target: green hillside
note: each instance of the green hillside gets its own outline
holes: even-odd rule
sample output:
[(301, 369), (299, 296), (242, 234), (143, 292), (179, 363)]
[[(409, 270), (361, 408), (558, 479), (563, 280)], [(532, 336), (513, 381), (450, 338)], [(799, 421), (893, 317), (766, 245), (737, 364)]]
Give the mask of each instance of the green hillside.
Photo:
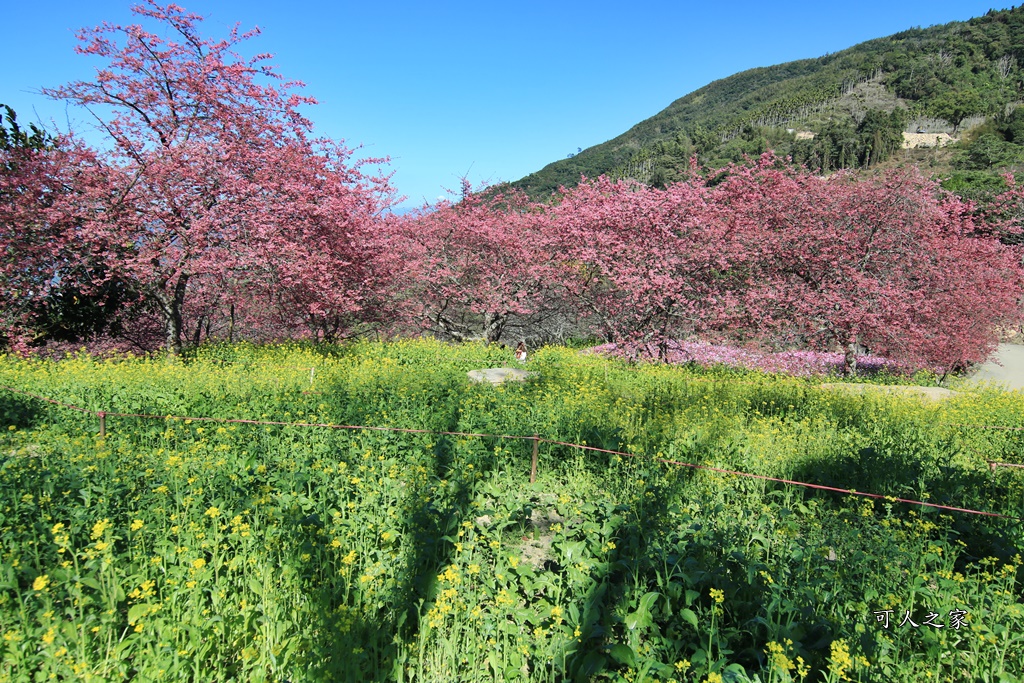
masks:
[(1024, 98), (1024, 6), (987, 14), (969, 21), (908, 30), (888, 37), (872, 40), (830, 55), (744, 71), (694, 91), (616, 138), (549, 165), (512, 184), (534, 196), (544, 196), (561, 185), (574, 186), (582, 175), (627, 177), (661, 186), (681, 177), (694, 153), (704, 165), (715, 167), (770, 149), (814, 168), (830, 169), (867, 167), (898, 157), (919, 161), (921, 156), (902, 151), (904, 132), (950, 133), (962, 140), (942, 155), (933, 154), (931, 160), (957, 173), (961, 182), (984, 184), (978, 175), (1024, 161), (1024, 110), (1017, 114), (1013, 107)]

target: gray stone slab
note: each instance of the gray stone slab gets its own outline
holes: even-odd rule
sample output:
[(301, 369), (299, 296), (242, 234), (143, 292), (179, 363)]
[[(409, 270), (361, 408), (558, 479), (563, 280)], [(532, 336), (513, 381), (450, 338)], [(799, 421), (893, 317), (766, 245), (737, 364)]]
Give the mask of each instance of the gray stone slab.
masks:
[(487, 369), (468, 371), (469, 380), (476, 382), (488, 382), (494, 384), (500, 384), (507, 381), (524, 381), (529, 378), (536, 377), (539, 373), (513, 368), (491, 368)]
[(967, 379), (980, 383), (989, 383), (1000, 385), (1009, 390), (1019, 390), (1024, 389), (1024, 346), (1008, 343), (1000, 343), (997, 351), (990, 360), (975, 367), (972, 372), (968, 374)]

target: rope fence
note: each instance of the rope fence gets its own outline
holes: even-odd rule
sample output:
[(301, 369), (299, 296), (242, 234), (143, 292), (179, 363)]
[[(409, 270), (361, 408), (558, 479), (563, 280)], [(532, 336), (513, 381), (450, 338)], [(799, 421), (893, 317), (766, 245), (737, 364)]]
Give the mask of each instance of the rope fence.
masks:
[[(535, 483), (537, 474), (539, 447), (542, 443), (631, 458), (642, 457), (637, 454), (544, 438), (537, 434), (527, 435), (517, 435), (431, 430), (410, 428), (358, 425), (342, 425), (327, 423), (291, 422), (229, 418), (162, 415), (91, 410), (0, 384), (1, 389), (84, 414), (97, 416), (99, 423), (99, 436), (106, 437), (106, 417), (126, 417), (159, 420), (174, 420), (217, 423), (319, 428), (454, 436), (470, 438), (487, 438), (532, 441), (530, 483)], [(842, 488), (739, 471), (663, 458), (654, 457), (655, 462), (698, 470), (704, 470), (726, 475), (779, 483), (816, 490), (828, 491), (848, 496), (856, 496), (902, 503), (969, 514), (1024, 522), (1024, 518), (987, 511), (977, 510)], [(989, 429), (1024, 430), (1024, 427), (1015, 427), (972, 425), (941, 424), (945, 426), (970, 427)], [(987, 461), (990, 471), (994, 473), (997, 467), (1024, 468), (1024, 464)]]
[(975, 425), (951, 423), (938, 423), (943, 426), (962, 428), (985, 429), (993, 430), (1016, 431), (1024, 431), (1024, 427), (1010, 426), (986, 425)]

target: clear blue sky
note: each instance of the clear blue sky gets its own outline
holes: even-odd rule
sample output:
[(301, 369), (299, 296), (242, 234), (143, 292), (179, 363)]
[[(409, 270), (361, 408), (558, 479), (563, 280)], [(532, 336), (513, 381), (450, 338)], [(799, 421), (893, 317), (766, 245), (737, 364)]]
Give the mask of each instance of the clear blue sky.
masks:
[[(803, 0), (785, 3), (747, 2), (577, 2), (418, 2), (378, 0), (313, 3), (224, 0), (178, 0), (186, 9), (205, 15), (204, 35), (219, 38), (237, 21), (244, 28), (259, 26), (263, 34), (248, 44), (252, 52), (271, 52), (282, 76), (304, 81), (321, 104), (308, 112), (320, 133), (363, 147), (360, 156), (390, 156), (393, 182), (409, 206), (435, 200), (467, 174), (473, 184), (517, 179), (571, 153), (608, 140), (699, 87), (742, 70), (835, 52), (857, 43), (910, 28), (967, 19), (1011, 4), (964, 0), (829, 3)], [(65, 108), (38, 95), (38, 89), (93, 75), (96, 61), (74, 54), (74, 29), (106, 22), (130, 23), (129, 3), (104, 0), (9, 2), (0, 18), (0, 41), (5, 55), (0, 101), (13, 106), (22, 120), (56, 120), (64, 127)], [(87, 118), (72, 110), (70, 119), (81, 122)]]

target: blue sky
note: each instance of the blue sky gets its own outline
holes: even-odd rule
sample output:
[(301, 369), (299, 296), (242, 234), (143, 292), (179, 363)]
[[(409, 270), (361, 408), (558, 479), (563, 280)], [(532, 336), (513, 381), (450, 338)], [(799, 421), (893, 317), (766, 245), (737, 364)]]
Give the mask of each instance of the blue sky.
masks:
[[(359, 156), (390, 156), (394, 184), (410, 206), (434, 201), (466, 174), (474, 184), (515, 180), (575, 151), (608, 140), (699, 87), (742, 70), (835, 52), (857, 43), (910, 28), (963, 20), (1011, 5), (971, 0), (834, 3), (799, 1), (784, 3), (744, 2), (390, 2), (386, 1), (318, 3), (217, 0), (178, 0), (181, 5), (206, 17), (203, 33), (221, 38), (236, 21), (244, 28), (259, 26), (263, 34), (249, 43), (250, 52), (272, 52), (281, 75), (306, 82), (306, 91), (321, 103), (307, 112), (321, 133), (362, 147)], [(6, 54), (0, 100), (14, 107), (22, 120), (87, 121), (85, 116), (40, 96), (37, 89), (91, 76), (98, 62), (74, 54), (74, 29), (103, 22), (130, 23), (129, 2), (53, 0), (9, 3), (0, 20), (0, 42)]]

